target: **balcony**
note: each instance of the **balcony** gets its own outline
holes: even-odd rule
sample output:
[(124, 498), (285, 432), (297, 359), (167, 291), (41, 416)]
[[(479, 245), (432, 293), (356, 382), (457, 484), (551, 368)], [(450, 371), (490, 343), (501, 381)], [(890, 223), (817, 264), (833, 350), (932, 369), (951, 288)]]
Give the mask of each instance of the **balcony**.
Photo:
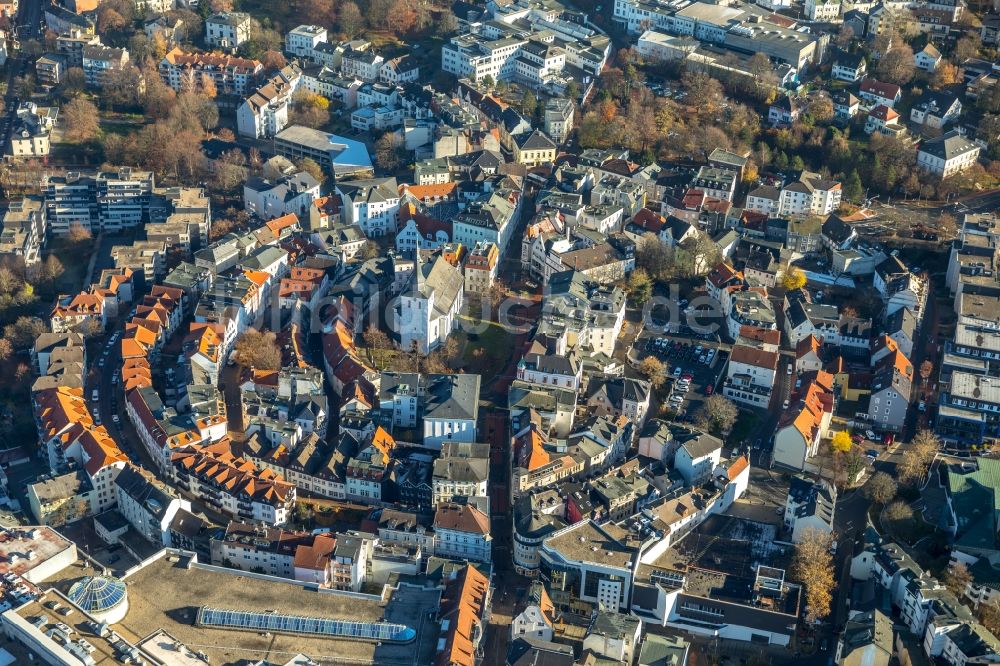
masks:
[(747, 382), (744, 380), (735, 379), (727, 379), (724, 383), (724, 388), (765, 397), (770, 395), (772, 391), (772, 386), (764, 386)]

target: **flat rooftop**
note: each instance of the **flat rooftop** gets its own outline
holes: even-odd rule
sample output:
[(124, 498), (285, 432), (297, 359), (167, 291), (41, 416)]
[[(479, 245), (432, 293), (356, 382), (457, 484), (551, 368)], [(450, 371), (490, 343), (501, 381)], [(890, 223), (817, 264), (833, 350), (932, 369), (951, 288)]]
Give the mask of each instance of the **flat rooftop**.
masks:
[(956, 371), (952, 376), (950, 393), (953, 398), (958, 397), (995, 404), (1000, 404), (1000, 378), (993, 378), (971, 373)]
[[(0, 575), (11, 573), (24, 576), (32, 569), (64, 551), (72, 550), (72, 559), (76, 559), (76, 545), (50, 527), (40, 526), (37, 527), (0, 528)], [(29, 560), (29, 553), (33, 553), (34, 557)]]
[(961, 315), (987, 321), (997, 321), (1000, 314), (1000, 297), (979, 293), (971, 294), (963, 291), (960, 295), (960, 300), (958, 310)]
[(142, 641), (138, 645), (144, 652), (156, 659), (171, 666), (205, 666), (205, 662), (199, 658), (195, 650), (181, 643), (167, 632), (159, 630)]
[(590, 521), (583, 521), (572, 529), (545, 540), (544, 544), (553, 550), (557, 550), (566, 560), (597, 563), (622, 568), (630, 568), (636, 550), (622, 545), (609, 537)]
[[(109, 638), (98, 635), (88, 617), (76, 609), (67, 617), (47, 606), (56, 603), (65, 608), (71, 607), (69, 600), (50, 590), (37, 599), (22, 606), (14, 613), (29, 625), (33, 625), (43, 634), (51, 634), (51, 638), (60, 645), (65, 645), (63, 635), (72, 641), (84, 640), (95, 649), (89, 654), (97, 666), (123, 663), (116, 658), (119, 652)], [(55, 626), (62, 623), (66, 625), (72, 630), (68, 635)]]
[[(408, 585), (393, 593), (388, 604), (377, 597), (339, 592), (316, 591), (296, 582), (264, 579), (196, 564), (188, 567), (188, 557), (169, 554), (124, 578), (128, 587), (129, 611), (124, 620), (112, 628), (125, 640), (137, 644), (162, 631), (194, 651), (203, 651), (213, 664), (233, 664), (264, 659), (283, 664), (301, 652), (320, 664), (369, 663), (396, 665), (433, 662), (439, 630), (429, 613), (439, 609), (441, 590)], [(403, 645), (370, 643), (312, 636), (273, 633), (267, 637), (255, 632), (195, 626), (196, 615), (201, 606), (223, 609), (263, 612), (364, 622), (388, 621), (407, 625), (417, 631), (416, 641)], [(49, 582), (64, 592), (77, 580), (95, 572), (88, 566), (77, 564)]]

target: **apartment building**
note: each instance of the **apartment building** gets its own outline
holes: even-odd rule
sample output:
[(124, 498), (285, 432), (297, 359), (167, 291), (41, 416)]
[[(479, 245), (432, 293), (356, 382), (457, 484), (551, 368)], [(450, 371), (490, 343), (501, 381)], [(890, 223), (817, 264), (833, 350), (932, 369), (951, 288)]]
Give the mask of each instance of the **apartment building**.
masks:
[(917, 155), (917, 166), (922, 169), (938, 175), (945, 178), (968, 169), (977, 163), (980, 151), (980, 146), (964, 136), (956, 129), (948, 132), (939, 137), (925, 141), (920, 145)]
[(769, 406), (779, 364), (779, 355), (775, 352), (737, 343), (733, 348), (726, 370), (727, 374), (722, 394), (734, 401), (765, 409)]
[(328, 34), (327, 29), (316, 25), (301, 25), (294, 28), (287, 33), (285, 41), (285, 51), (295, 56), (305, 58), (310, 57), (319, 44), (328, 42)]
[(0, 222), (0, 256), (20, 257), (28, 267), (40, 261), (42, 247), (46, 238), (47, 226), (46, 208), (43, 199), (36, 197), (25, 198), (10, 202)]
[(263, 67), (259, 61), (231, 56), (219, 53), (187, 53), (178, 46), (167, 52), (158, 67), (161, 77), (165, 83), (177, 92), (189, 88), (196, 89), (202, 76), (206, 76), (212, 80), (219, 95), (230, 95), (245, 97), (251, 93), (252, 86)]
[(343, 220), (351, 224), (356, 224), (370, 237), (396, 233), (397, 215), (399, 208), (400, 196), (395, 177), (338, 182), (335, 189), (343, 205)]
[(113, 70), (122, 70), (129, 62), (129, 54), (126, 48), (121, 49), (100, 45), (89, 45), (82, 48), (82, 66), (85, 76), (85, 80), (88, 87), (97, 87), (103, 85), (107, 73)]
[(73, 225), (78, 225), (95, 234), (104, 231), (119, 231), (140, 226), (147, 219), (154, 186), (154, 176), (152, 172), (136, 171), (126, 166), (115, 172), (100, 172), (92, 173), (70, 172), (63, 176), (44, 176), (42, 183), (42, 193), (45, 200), (46, 215), (51, 233), (65, 236)]
[(750, 192), (747, 197), (745, 209), (775, 217), (822, 215), (826, 216), (836, 211), (842, 201), (842, 187), (839, 181), (822, 178), (819, 174), (802, 171), (795, 180), (785, 184), (780, 189), (769, 185), (763, 185)]
[(299, 88), (304, 85), (304, 78), (300, 69), (294, 64), (283, 68), (243, 101), (237, 110), (237, 130), (240, 135), (256, 138), (269, 138), (274, 136), (288, 125), (288, 113), (292, 97)]
[(295, 505), (296, 488), (269, 470), (259, 470), (248, 460), (234, 455), (229, 449), (229, 441), (222, 441), (212, 445), (204, 446), (195, 444), (177, 448), (170, 455), (169, 473), (172, 481), (182, 492), (206, 503), (213, 509), (239, 519), (258, 522), (273, 526), (281, 525), (287, 522)]
[(221, 12), (212, 15), (205, 19), (205, 41), (207, 46), (232, 53), (240, 46), (251, 38), (252, 20), (250, 14), (239, 12)]

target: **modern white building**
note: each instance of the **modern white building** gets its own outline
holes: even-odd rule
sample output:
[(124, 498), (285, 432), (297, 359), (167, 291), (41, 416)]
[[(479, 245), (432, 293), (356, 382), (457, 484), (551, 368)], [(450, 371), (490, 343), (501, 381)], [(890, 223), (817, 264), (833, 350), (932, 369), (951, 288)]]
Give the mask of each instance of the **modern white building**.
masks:
[(389, 234), (395, 234), (397, 230), (397, 216), (400, 198), (396, 178), (384, 178), (337, 182), (336, 191), (343, 203), (343, 218), (345, 222), (358, 225), (368, 237), (377, 237)]
[(245, 183), (243, 189), (244, 206), (246, 211), (260, 220), (268, 220), (286, 215), (293, 214), (303, 219), (308, 216), (311, 205), (320, 193), (320, 185), (310, 173), (298, 172), (273, 181), (255, 176), (248, 179)]
[(176, 497), (150, 475), (129, 464), (116, 477), (114, 490), (117, 502), (117, 509), (134, 529), (156, 547), (170, 547), (170, 525), (179, 510), (191, 511), (190, 502)]
[(779, 353), (743, 344), (738, 344), (733, 346), (727, 367), (723, 393), (727, 397), (739, 403), (766, 409), (769, 405), (776, 378), (779, 360)]
[(289, 110), (293, 96), (300, 87), (305, 85), (305, 77), (296, 65), (288, 65), (273, 76), (240, 104), (236, 111), (237, 121), (237, 130), (240, 135), (256, 138), (271, 138), (287, 126)]
[(799, 543), (810, 530), (832, 535), (833, 530), (837, 496), (836, 488), (821, 478), (815, 480), (799, 475), (791, 480), (783, 513), (784, 527), (791, 535), (792, 543)]
[(748, 194), (745, 209), (775, 217), (821, 215), (829, 215), (838, 209), (842, 199), (842, 187), (839, 181), (824, 179), (819, 174), (803, 171), (795, 181), (788, 183), (779, 189), (769, 185), (760, 186)]
[(948, 132), (939, 137), (925, 141), (920, 145), (917, 155), (917, 166), (922, 169), (938, 175), (944, 178), (969, 169), (976, 164), (981, 149), (979, 145), (965, 137), (956, 129)]
[(205, 19), (205, 42), (209, 46), (233, 53), (241, 45), (251, 39), (252, 19), (249, 14), (240, 12), (221, 12), (212, 15)]
[(285, 43), (285, 51), (290, 54), (302, 58), (306, 58), (310, 57), (318, 45), (328, 41), (328, 33), (326, 28), (316, 25), (301, 25), (294, 28), (287, 33)]

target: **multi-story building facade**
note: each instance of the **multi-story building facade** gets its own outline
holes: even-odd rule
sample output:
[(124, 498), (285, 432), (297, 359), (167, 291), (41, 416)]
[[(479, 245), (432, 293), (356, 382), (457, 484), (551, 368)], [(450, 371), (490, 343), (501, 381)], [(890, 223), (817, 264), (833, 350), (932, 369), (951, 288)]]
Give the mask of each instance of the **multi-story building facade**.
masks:
[(389, 233), (395, 234), (400, 199), (396, 179), (392, 177), (368, 180), (347, 181), (337, 184), (336, 191), (343, 203), (343, 219), (350, 224), (356, 224), (369, 236), (382, 236)]
[(757, 407), (768, 408), (777, 372), (779, 357), (777, 353), (737, 343), (733, 348), (726, 371), (727, 375), (723, 390), (725, 396), (735, 401)]
[(66, 235), (72, 226), (79, 225), (89, 232), (114, 231), (137, 227), (147, 218), (154, 185), (154, 176), (152, 172), (135, 171), (124, 167), (117, 172), (100, 172), (89, 174), (70, 172), (63, 176), (45, 176), (42, 182), (42, 192), (45, 199), (46, 215), (51, 233), (55, 235)]
[(979, 145), (965, 137), (957, 130), (952, 130), (939, 137), (923, 142), (918, 149), (917, 158), (917, 167), (945, 178), (968, 169), (976, 164), (981, 149)]
[(211, 79), (219, 95), (230, 95), (245, 97), (250, 93), (252, 84), (262, 69), (262, 65), (259, 61), (216, 53), (188, 53), (176, 46), (163, 57), (158, 66), (161, 77), (165, 83), (177, 92), (187, 89), (197, 89), (203, 76)]
[(488, 563), (492, 561), (492, 538), (490, 528), (490, 518), (473, 504), (459, 504), (446, 502), (438, 505), (434, 520), (434, 554), (443, 557), (453, 557), (470, 561)]
[(209, 47), (216, 48), (229, 52), (235, 52), (237, 48), (249, 40), (251, 36), (252, 26), (252, 19), (249, 14), (240, 12), (221, 12), (212, 15), (205, 19), (205, 42)]

